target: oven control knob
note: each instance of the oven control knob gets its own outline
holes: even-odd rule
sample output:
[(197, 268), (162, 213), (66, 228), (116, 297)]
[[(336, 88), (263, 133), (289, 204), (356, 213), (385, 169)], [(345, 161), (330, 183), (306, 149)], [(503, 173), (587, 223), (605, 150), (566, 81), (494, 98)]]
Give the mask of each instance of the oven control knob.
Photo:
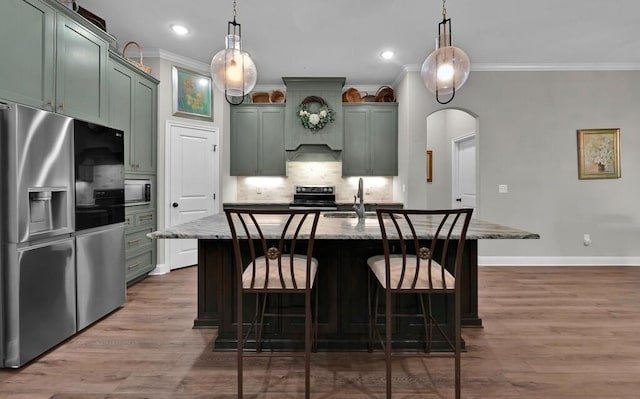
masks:
[(174, 202), (173, 204), (172, 202), (172, 207), (176, 208), (180, 205), (176, 202)]

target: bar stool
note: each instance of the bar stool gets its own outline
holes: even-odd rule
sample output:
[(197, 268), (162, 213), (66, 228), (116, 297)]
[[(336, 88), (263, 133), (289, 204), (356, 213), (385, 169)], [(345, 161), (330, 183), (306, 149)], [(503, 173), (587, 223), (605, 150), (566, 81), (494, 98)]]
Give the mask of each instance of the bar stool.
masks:
[[(366, 261), (369, 267), (369, 284), (376, 278), (375, 304), (372, 305), (371, 290), (369, 285), (368, 294), (370, 320), (369, 325), (369, 350), (372, 351), (375, 337), (379, 340), (385, 353), (386, 373), (386, 397), (390, 399), (392, 394), (391, 379), (391, 368), (392, 358), (397, 357), (428, 356), (432, 354), (433, 332), (434, 327), (453, 352), (455, 373), (455, 398), (459, 399), (461, 394), (460, 378), (461, 348), (461, 281), (457, 276), (461, 276), (461, 271), (466, 235), (473, 209), (429, 210), (407, 210), (377, 209), (377, 217), (381, 230), (384, 255), (373, 256)], [(424, 352), (394, 352), (392, 348), (393, 319), (400, 317), (421, 317), (424, 328)], [(453, 296), (453, 320), (449, 320), (451, 311), (447, 313), (447, 326), (441, 326), (434, 317), (432, 310), (432, 294), (444, 294), (443, 296)], [(417, 294), (420, 305), (420, 314), (399, 314), (394, 307), (394, 298), (402, 294)], [(384, 340), (378, 327), (379, 290), (384, 290), (385, 307), (383, 312), (385, 328)], [(450, 306), (450, 299), (445, 305)], [(442, 356), (442, 352), (438, 352), (438, 356)]]
[[(314, 284), (319, 262), (312, 256), (314, 240), (320, 212), (316, 210), (271, 210), (227, 209), (225, 213), (230, 227), (233, 241), (237, 296), (236, 300), (237, 332), (237, 383), (238, 397), (243, 398), (243, 357), (248, 356), (296, 356), (300, 354), (276, 353), (272, 351), (263, 353), (263, 334), (264, 318), (272, 316), (297, 317), (304, 317), (305, 398), (310, 398), (310, 356), (314, 338), (317, 334), (317, 326), (312, 333), (312, 325), (317, 325), (312, 317), (312, 305), (311, 294)], [(282, 308), (267, 314), (267, 296), (274, 294), (296, 294), (304, 296), (304, 313), (299, 312), (290, 314), (283, 313)], [(246, 334), (243, 330), (243, 296), (247, 293), (256, 294), (256, 306), (254, 318)], [(255, 352), (245, 352), (244, 348), (252, 329), (255, 330)], [(317, 320), (317, 289), (315, 289), (314, 315)]]

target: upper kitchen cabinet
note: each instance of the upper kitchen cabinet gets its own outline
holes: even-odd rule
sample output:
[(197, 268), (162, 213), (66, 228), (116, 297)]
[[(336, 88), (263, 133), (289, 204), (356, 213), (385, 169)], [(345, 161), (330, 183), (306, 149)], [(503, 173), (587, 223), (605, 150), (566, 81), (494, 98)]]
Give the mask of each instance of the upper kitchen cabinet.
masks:
[(58, 13), (56, 20), (56, 35), (57, 39), (56, 50), (56, 61), (55, 110), (60, 113), (89, 121), (107, 123), (106, 65), (108, 53), (108, 44), (82, 26)]
[(396, 176), (398, 172), (398, 122), (397, 103), (344, 103), (343, 107), (344, 121), (344, 146), (342, 160), (343, 176)]
[(72, 13), (59, 3), (34, 0), (12, 0), (0, 2), (0, 26), (3, 33), (0, 48), (3, 60), (0, 64), (0, 98), (6, 99), (90, 121), (102, 123), (107, 122), (106, 85), (106, 63), (108, 47), (108, 41), (74, 19), (82, 19), (78, 16), (71, 17)]
[(112, 54), (109, 60), (108, 75), (109, 99), (108, 103), (109, 125), (125, 131), (125, 171), (129, 173), (156, 174), (156, 155), (157, 81), (151, 77), (139, 71), (117, 54)]
[(231, 157), (230, 174), (236, 176), (286, 176), (286, 165), (284, 145), (284, 122), (285, 108), (284, 104), (273, 104), (263, 105), (255, 104), (249, 105), (232, 106), (230, 123), (231, 131), (231, 141), (230, 145)]

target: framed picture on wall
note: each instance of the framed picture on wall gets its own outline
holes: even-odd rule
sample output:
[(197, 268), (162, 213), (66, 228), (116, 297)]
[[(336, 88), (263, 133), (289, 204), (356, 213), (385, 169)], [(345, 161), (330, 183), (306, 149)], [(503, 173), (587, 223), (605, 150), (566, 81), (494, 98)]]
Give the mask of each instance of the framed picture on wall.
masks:
[(428, 182), (432, 182), (432, 178), (433, 170), (432, 172), (433, 165), (432, 154), (432, 150), (427, 150), (426, 153), (426, 181)]
[(595, 179), (620, 178), (621, 174), (620, 165), (620, 129), (582, 129), (577, 131), (578, 137), (578, 169), (579, 179)]
[(211, 121), (213, 120), (212, 109), (212, 81), (210, 77), (178, 67), (172, 66), (172, 89), (173, 115), (181, 117)]

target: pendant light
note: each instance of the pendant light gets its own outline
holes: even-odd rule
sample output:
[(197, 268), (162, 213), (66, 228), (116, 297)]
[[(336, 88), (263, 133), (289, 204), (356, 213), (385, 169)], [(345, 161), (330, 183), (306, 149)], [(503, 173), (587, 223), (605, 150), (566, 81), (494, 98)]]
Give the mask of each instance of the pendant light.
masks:
[(242, 50), (241, 39), (241, 24), (236, 22), (236, 0), (233, 0), (233, 21), (228, 22), (228, 32), (225, 38), (225, 48), (216, 53), (213, 58), (211, 64), (211, 72), (214, 85), (225, 94), (225, 98), (229, 104), (238, 105), (244, 101), (244, 96), (251, 91), (255, 87), (257, 80), (257, 70), (255, 65), (249, 54)]
[[(443, 0), (442, 7), (442, 13), (443, 19), (438, 25), (438, 36), (436, 40), (436, 49), (427, 57), (422, 66), (421, 71), (421, 77), (428, 90), (435, 94), (437, 102), (441, 104), (446, 104), (452, 101), (455, 95), (456, 90), (460, 88), (466, 81), (470, 72), (470, 60), (466, 53), (462, 50), (452, 45), (451, 25), (451, 19), (447, 18), (445, 4), (446, 0)], [(451, 96), (446, 100), (442, 100), (440, 96)]]

